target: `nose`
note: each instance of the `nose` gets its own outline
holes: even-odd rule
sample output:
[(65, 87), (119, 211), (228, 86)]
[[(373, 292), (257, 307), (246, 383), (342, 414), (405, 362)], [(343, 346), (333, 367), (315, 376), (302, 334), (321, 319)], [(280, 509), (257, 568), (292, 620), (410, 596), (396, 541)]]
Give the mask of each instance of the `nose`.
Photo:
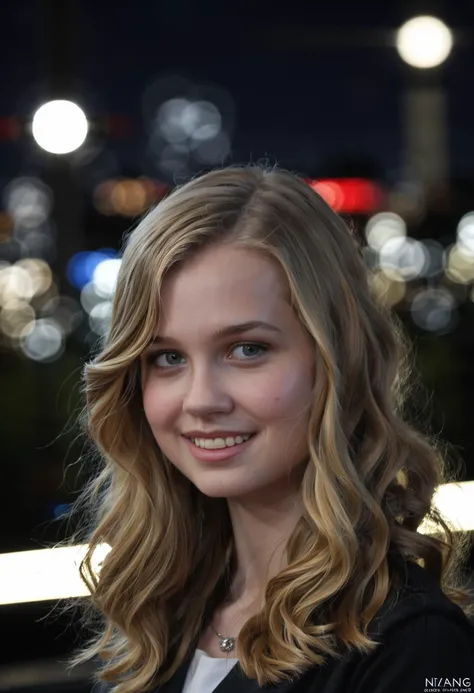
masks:
[(187, 391), (183, 399), (183, 411), (190, 414), (199, 415), (216, 411), (228, 411), (232, 409), (233, 405), (233, 400), (231, 395), (220, 377), (209, 368), (202, 368), (190, 375)]

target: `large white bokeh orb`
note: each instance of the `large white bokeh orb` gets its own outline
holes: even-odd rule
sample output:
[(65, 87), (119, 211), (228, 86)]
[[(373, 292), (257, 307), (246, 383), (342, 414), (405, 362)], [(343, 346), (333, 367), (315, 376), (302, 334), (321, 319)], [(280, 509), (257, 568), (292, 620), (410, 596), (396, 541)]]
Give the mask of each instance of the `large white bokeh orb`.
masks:
[(39, 146), (50, 153), (65, 154), (73, 151), (79, 148), (86, 138), (88, 130), (88, 124), (85, 114), (77, 104), (66, 100), (53, 100), (40, 107), (33, 116), (32, 127), (32, 135)]
[(402, 59), (410, 65), (419, 68), (429, 68), (437, 66), (443, 63), (451, 52), (453, 41), (452, 31), (439, 19), (432, 16), (417, 16), (407, 21), (397, 32), (396, 41), (397, 50)]

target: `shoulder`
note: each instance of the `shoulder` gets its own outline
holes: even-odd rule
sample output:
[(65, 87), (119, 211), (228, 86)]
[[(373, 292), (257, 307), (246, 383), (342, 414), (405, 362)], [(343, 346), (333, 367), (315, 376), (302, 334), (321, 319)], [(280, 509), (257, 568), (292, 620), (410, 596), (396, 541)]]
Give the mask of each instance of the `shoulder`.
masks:
[(375, 651), (360, 659), (354, 673), (354, 693), (402, 693), (419, 693), (431, 687), (435, 690), (474, 690), (474, 627), (448, 615), (436, 612), (427, 612), (408, 619), (382, 636), (381, 643)]
[(417, 565), (407, 563), (405, 579), (395, 598), (389, 599), (368, 628), (371, 638), (380, 643), (375, 651), (359, 659), (354, 675), (354, 693), (399, 693), (403, 691), (420, 693), (427, 688), (457, 690), (474, 688), (474, 626), (459, 606), (451, 602), (425, 570)]
[(474, 626), (464, 613), (460, 606), (451, 601), (444, 593), (433, 577), (428, 572), (418, 565), (409, 561), (404, 561), (398, 565), (401, 572), (401, 579), (400, 584), (394, 584), (384, 604), (369, 626), (369, 634), (375, 638), (379, 635), (387, 636), (390, 632), (402, 629), (408, 623), (418, 622), (425, 617), (433, 621), (437, 619), (444, 621), (448, 620), (458, 626), (472, 637)]

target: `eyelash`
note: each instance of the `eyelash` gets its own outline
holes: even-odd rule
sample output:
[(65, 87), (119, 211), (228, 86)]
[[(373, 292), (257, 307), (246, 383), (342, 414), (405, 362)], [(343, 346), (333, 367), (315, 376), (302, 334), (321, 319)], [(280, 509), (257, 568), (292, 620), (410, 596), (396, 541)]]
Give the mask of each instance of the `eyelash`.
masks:
[[(176, 354), (180, 352), (172, 350), (160, 350), (151, 353), (147, 355), (146, 360), (147, 364), (153, 365), (154, 368), (161, 370), (171, 370), (174, 366), (158, 366), (154, 363), (160, 355), (170, 353)], [(261, 343), (253, 342), (239, 342), (241, 343), (234, 344), (231, 351), (240, 346), (248, 346), (257, 347), (263, 350), (263, 353), (265, 353), (270, 349), (269, 345)], [(255, 357), (248, 359), (243, 359), (252, 361), (259, 357)]]

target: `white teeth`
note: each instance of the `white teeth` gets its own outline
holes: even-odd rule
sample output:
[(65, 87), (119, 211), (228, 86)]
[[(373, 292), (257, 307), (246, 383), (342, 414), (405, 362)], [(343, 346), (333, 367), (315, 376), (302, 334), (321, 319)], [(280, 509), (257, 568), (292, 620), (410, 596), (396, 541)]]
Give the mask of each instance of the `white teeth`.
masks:
[(199, 447), (207, 449), (219, 449), (236, 445), (244, 442), (250, 438), (250, 435), (240, 436), (223, 438), (207, 439), (191, 438), (192, 442)]

